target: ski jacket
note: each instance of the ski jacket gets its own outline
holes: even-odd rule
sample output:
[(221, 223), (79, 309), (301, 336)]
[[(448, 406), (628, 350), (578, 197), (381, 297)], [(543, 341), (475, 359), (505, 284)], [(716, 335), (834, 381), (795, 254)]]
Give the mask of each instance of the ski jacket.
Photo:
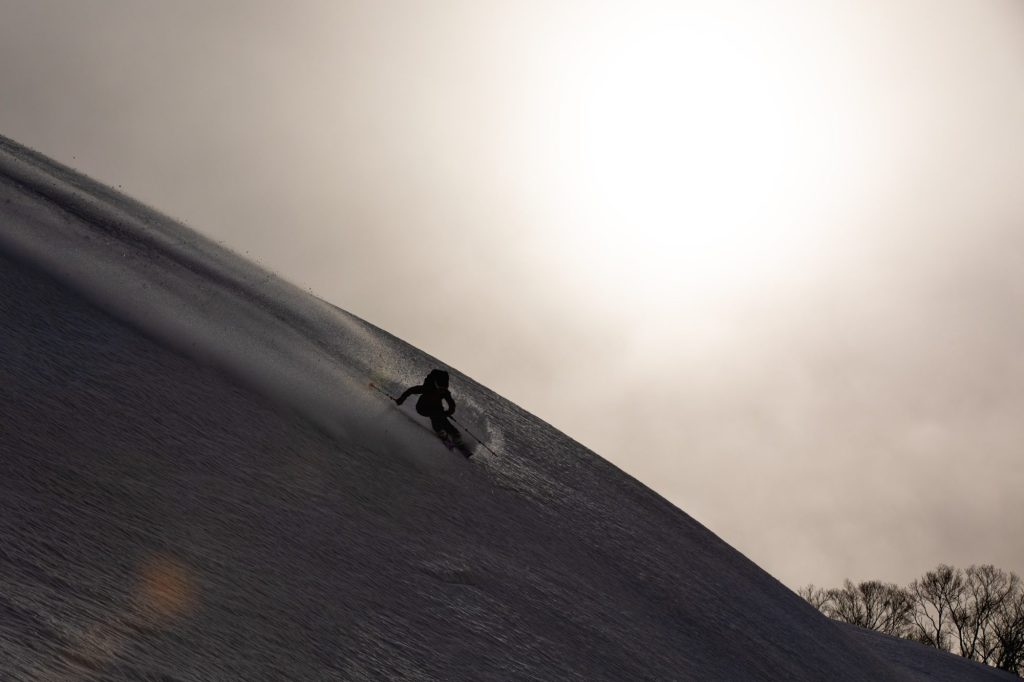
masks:
[[(419, 414), (426, 416), (441, 414), (451, 416), (455, 411), (455, 403), (448, 388), (439, 385), (428, 377), (428, 381), (421, 385), (408, 388), (396, 401), (400, 404), (411, 395), (420, 394), (416, 404), (416, 409)], [(447, 409), (443, 403), (447, 401)]]

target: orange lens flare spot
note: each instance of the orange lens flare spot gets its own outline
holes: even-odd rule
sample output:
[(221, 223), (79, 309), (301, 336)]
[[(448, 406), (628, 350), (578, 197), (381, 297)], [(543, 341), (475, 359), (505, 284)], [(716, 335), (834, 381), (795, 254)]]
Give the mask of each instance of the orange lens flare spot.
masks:
[(155, 556), (149, 558), (140, 568), (137, 595), (144, 609), (152, 615), (162, 619), (169, 619), (183, 616), (193, 609), (197, 601), (197, 590), (188, 570), (181, 562), (167, 556)]

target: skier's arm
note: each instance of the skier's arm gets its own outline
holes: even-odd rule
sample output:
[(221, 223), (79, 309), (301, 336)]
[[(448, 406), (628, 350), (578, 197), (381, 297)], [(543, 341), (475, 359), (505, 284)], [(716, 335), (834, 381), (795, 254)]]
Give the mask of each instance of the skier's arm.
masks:
[(397, 400), (396, 398), (396, 403), (400, 405), (411, 395), (416, 394), (422, 394), (424, 390), (423, 386), (415, 386), (408, 388)]
[(455, 403), (450, 393), (446, 391), (441, 400), (447, 401), (449, 406), (445, 413), (447, 416), (451, 416), (454, 414), (456, 407)]

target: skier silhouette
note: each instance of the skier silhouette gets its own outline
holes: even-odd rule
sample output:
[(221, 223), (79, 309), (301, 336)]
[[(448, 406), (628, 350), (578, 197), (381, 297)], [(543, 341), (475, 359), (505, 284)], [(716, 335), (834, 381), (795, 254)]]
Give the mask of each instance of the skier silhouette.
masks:
[[(461, 432), (447, 419), (455, 413), (456, 406), (449, 390), (449, 373), (439, 369), (433, 369), (428, 374), (422, 385), (414, 386), (407, 389), (395, 402), (400, 406), (410, 395), (420, 394), (416, 404), (416, 411), (421, 415), (428, 417), (435, 432), (444, 440), (453, 444), (458, 444), (461, 440)], [(447, 401), (447, 408), (442, 404)]]

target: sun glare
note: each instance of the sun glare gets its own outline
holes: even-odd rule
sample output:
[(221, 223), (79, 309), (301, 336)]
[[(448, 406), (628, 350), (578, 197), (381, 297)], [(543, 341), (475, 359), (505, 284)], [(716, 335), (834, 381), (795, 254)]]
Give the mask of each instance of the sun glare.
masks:
[(808, 83), (796, 83), (794, 73), (813, 74), (813, 67), (794, 63), (795, 52), (781, 44), (764, 44), (750, 27), (708, 20), (702, 22), (616, 25), (592, 43), (579, 48), (561, 77), (559, 98), (563, 117), (558, 134), (561, 215), (558, 230), (563, 254), (576, 254), (580, 271), (598, 277), (618, 273), (627, 292), (712, 299), (733, 296), (791, 278), (808, 260), (811, 215), (824, 200), (818, 170), (838, 153), (842, 138), (829, 135), (807, 95)]

